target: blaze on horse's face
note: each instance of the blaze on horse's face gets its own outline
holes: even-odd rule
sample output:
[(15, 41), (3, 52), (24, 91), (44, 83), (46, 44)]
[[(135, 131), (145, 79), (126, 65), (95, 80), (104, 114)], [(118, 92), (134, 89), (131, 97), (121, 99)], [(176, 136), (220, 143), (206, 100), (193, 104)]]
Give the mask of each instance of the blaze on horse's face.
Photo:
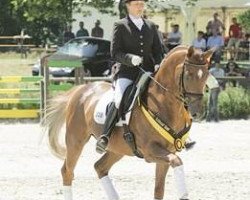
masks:
[(207, 78), (209, 73), (208, 68), (209, 59), (210, 59), (213, 53), (213, 50), (205, 52), (204, 53), (199, 50), (194, 48), (195, 47), (190, 47), (188, 50), (187, 57), (185, 61), (185, 63), (183, 67), (182, 78), (182, 89), (183, 95), (184, 95), (190, 110), (191, 114), (194, 118), (199, 118), (202, 114), (203, 107), (202, 106), (202, 100), (206, 83)]

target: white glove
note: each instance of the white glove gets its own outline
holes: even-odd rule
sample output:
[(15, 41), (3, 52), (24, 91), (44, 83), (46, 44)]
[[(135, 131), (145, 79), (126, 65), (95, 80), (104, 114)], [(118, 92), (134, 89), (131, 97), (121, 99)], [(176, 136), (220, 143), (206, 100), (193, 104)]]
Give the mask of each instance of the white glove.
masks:
[(159, 69), (160, 65), (158, 64), (157, 63), (154, 67), (154, 70), (157, 71)]
[(142, 62), (142, 58), (138, 56), (132, 56), (132, 57), (131, 61), (134, 66), (137, 66), (141, 64)]

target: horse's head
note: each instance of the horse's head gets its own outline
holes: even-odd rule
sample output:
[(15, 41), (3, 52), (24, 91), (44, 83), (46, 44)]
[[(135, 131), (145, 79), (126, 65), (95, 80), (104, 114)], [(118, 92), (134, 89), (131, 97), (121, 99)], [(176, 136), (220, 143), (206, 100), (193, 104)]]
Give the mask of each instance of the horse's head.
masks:
[(208, 76), (209, 73), (208, 68), (209, 60), (213, 54), (213, 50), (208, 50), (210, 51), (203, 52), (200, 50), (193, 47), (189, 47), (186, 58), (184, 62), (183, 69), (181, 76), (181, 90), (186, 102), (187, 102), (190, 111), (192, 116), (195, 117), (200, 117), (202, 113), (202, 99), (204, 92), (204, 90)]

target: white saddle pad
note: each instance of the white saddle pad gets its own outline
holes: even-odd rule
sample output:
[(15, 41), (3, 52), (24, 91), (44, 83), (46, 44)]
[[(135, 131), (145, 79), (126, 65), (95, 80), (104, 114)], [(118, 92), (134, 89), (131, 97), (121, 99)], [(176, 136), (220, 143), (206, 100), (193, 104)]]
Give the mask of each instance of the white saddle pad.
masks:
[[(102, 96), (98, 102), (95, 108), (94, 113), (94, 121), (99, 124), (104, 124), (104, 123), (106, 119), (106, 112), (108, 104), (110, 104), (113, 100), (114, 94), (114, 90), (112, 89), (110, 89), (102, 95)], [(120, 120), (116, 125), (117, 126), (122, 126), (122, 124)]]

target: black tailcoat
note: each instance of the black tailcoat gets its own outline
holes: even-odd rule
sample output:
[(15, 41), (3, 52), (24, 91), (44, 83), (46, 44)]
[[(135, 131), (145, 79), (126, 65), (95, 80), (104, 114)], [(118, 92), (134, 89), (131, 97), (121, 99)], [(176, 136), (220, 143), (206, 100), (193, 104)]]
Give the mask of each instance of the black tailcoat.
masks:
[(158, 34), (157, 29), (154, 23), (148, 20), (143, 19), (144, 23), (140, 31), (132, 21), (129, 16), (128, 16), (114, 24), (113, 36), (111, 44), (111, 55), (113, 59), (117, 62), (121, 63), (121, 67), (117, 77), (122, 78), (128, 78), (134, 80), (136, 79), (139, 73), (138, 67), (132, 66), (131, 59), (134, 54), (143, 58), (143, 69), (150, 72), (154, 72), (154, 67), (156, 64), (160, 64), (162, 57), (162, 48)]

